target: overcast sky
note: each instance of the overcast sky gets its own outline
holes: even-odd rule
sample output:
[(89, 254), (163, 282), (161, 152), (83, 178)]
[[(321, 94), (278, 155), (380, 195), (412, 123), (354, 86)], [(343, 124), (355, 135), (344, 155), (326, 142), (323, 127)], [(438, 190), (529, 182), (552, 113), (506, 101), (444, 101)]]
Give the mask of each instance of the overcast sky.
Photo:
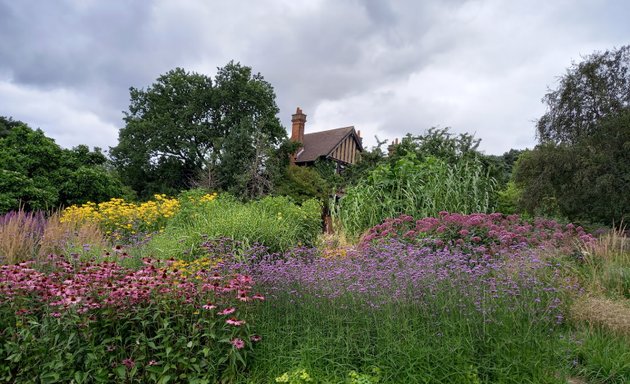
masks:
[(534, 123), (546, 110), (540, 99), (573, 62), (590, 53), (630, 44), (630, 2), (625, 0), (436, 0), (432, 1), (320, 0), (213, 1), (209, 0), (134, 1), (110, 0), (0, 0), (0, 115), (13, 117), (43, 131), (64, 147), (86, 144), (106, 148), (116, 145), (123, 114), (129, 104), (129, 87), (143, 88), (152, 84), (159, 75), (178, 67), (212, 76), (231, 59), (251, 67), (274, 86), (283, 124), (290, 131), (290, 116), (299, 105), (307, 115), (306, 133), (351, 125), (360, 130), (368, 147), (375, 144), (374, 136), (390, 140), (408, 133), (419, 134), (432, 126), (451, 127), (453, 133), (468, 132), (482, 139), (481, 149), (492, 155), (536, 145)]

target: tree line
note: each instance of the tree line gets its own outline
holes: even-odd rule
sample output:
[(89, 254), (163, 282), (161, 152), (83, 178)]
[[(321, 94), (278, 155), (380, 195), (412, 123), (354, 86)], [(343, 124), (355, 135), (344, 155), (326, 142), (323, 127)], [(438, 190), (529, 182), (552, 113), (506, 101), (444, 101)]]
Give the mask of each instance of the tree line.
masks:
[(500, 156), (485, 155), (478, 150), (479, 140), (470, 134), (452, 134), (448, 128), (433, 128), (420, 135), (408, 135), (399, 143), (385, 147), (385, 142), (362, 154), (360, 162), (338, 175), (333, 165), (323, 161), (308, 169), (289, 165), (288, 157), (298, 147), (288, 139), (279, 119), (273, 86), (251, 68), (232, 61), (218, 70), (214, 78), (177, 68), (159, 76), (153, 84), (143, 89), (130, 88), (130, 105), (123, 118), (125, 125), (120, 129), (118, 144), (109, 150), (109, 159), (99, 147), (91, 151), (86, 145), (64, 150), (41, 131), (9, 117), (0, 117), (0, 213), (15, 209), (48, 209), (90, 201), (102, 201), (114, 197), (145, 199), (156, 193), (174, 194), (195, 187), (227, 191), (243, 199), (253, 199), (270, 194), (290, 195), (298, 202), (313, 196), (327, 202), (333, 190), (342, 194), (346, 189), (364, 182), (378, 168), (399, 166), (403, 163), (419, 167), (433, 158), (445, 164), (475, 163), (483, 166), (484, 173), (493, 183), (491, 202), (493, 209), (506, 213), (553, 216), (574, 221), (609, 224), (628, 219), (630, 209), (630, 45), (594, 53), (571, 64), (554, 89), (548, 89), (542, 100), (548, 108), (536, 123), (538, 143), (532, 150), (511, 150)]

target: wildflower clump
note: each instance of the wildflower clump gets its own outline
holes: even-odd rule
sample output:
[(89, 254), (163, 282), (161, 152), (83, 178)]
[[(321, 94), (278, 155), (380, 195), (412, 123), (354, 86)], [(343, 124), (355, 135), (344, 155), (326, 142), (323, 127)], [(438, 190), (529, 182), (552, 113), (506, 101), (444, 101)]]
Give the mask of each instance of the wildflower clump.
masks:
[(457, 249), (464, 252), (482, 255), (486, 253), (494, 254), (512, 247), (547, 248), (556, 248), (569, 253), (578, 249), (580, 244), (587, 244), (594, 241), (594, 237), (586, 233), (582, 227), (571, 224), (563, 225), (553, 220), (538, 218), (531, 222), (525, 220), (518, 215), (504, 215), (500, 213), (485, 214), (481, 213), (467, 215), (456, 213), (440, 212), (439, 217), (429, 217), (417, 220), (407, 215), (402, 215), (396, 218), (386, 220), (381, 224), (375, 226), (366, 233), (362, 240), (362, 245), (375, 244), (385, 239), (396, 238), (400, 241), (408, 243), (417, 243), (437, 249)]
[[(163, 230), (168, 220), (174, 216), (180, 209), (181, 204), (179, 199), (167, 197), (163, 194), (155, 194), (153, 199), (142, 203), (128, 202), (121, 198), (114, 198), (108, 201), (100, 203), (89, 202), (79, 206), (73, 205), (63, 210), (61, 217), (61, 222), (68, 222), (83, 223), (88, 222), (97, 223), (111, 238), (118, 240), (136, 237), (140, 234), (144, 234)], [(199, 195), (192, 203), (199, 204), (207, 203), (216, 199), (217, 193)]]
[(302, 368), (299, 368), (294, 370), (283, 373), (281, 376), (275, 378), (275, 382), (277, 383), (298, 384), (314, 382), (307, 370)]

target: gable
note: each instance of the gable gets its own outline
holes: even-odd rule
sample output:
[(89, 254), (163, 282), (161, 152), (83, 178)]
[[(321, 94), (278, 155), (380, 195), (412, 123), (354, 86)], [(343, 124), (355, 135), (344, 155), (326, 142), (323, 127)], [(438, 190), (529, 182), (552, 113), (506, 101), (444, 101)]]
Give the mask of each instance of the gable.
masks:
[(356, 153), (362, 151), (362, 147), (353, 126), (306, 134), (303, 139), (303, 147), (298, 152), (296, 158), (296, 163), (301, 163), (312, 162), (323, 156), (326, 157), (332, 157), (337, 160), (349, 163), (354, 163), (346, 160), (356, 159)]

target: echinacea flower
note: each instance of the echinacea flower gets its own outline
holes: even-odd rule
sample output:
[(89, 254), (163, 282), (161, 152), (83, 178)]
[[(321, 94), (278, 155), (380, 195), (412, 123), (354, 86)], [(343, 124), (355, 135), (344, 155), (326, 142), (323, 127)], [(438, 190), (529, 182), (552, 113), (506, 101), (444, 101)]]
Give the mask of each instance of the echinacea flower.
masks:
[(231, 318), (226, 320), (226, 323), (230, 325), (239, 326), (245, 324), (245, 321), (243, 320), (239, 320), (233, 317)]
[(229, 307), (217, 313), (220, 315), (228, 315), (234, 313), (236, 310), (237, 309), (233, 307)]
[(236, 338), (230, 341), (230, 343), (237, 349), (242, 349), (245, 345), (244, 341), (243, 340), (239, 338)]
[(201, 307), (206, 310), (210, 310), (216, 308), (216, 305), (214, 305), (210, 303), (206, 304)]
[(122, 364), (126, 366), (127, 368), (128, 369), (132, 369), (135, 365), (135, 361), (132, 359), (131, 358), (127, 358), (122, 361)]
[(249, 337), (252, 342), (258, 342), (262, 340), (262, 337), (259, 335), (253, 335)]

